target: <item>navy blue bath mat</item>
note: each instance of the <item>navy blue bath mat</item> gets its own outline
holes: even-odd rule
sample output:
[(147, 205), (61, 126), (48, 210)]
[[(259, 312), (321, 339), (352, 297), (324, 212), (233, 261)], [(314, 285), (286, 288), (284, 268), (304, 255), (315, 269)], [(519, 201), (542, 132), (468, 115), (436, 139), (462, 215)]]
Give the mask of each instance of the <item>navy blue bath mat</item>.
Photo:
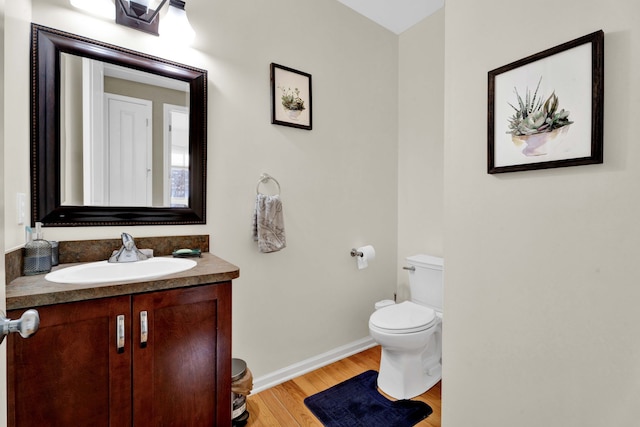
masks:
[(390, 401), (378, 392), (376, 383), (378, 372), (370, 370), (316, 394), (306, 398), (304, 402), (314, 415), (322, 422), (325, 427), (411, 427), (427, 417), (433, 412), (431, 407), (423, 402), (407, 400)]

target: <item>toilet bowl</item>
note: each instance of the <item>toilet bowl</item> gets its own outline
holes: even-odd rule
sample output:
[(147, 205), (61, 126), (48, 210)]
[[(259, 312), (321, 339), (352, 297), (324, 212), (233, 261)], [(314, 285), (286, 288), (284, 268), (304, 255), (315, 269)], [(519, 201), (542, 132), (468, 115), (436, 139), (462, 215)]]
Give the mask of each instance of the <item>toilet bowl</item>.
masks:
[(389, 304), (388, 300), (376, 303), (376, 309), (369, 319), (370, 336), (382, 347), (378, 381), (378, 387), (386, 394), (397, 399), (408, 399), (424, 393), (440, 381), (442, 373), (442, 315), (443, 259), (426, 255), (407, 257), (411, 292), (411, 299), (398, 304)]
[(378, 378), (378, 387), (385, 393), (397, 399), (408, 399), (423, 393), (435, 385), (441, 378), (440, 348), (441, 318), (434, 310), (414, 303), (410, 301), (405, 302), (379, 309), (372, 314), (369, 321), (369, 327), (371, 336), (382, 348), (381, 360)]

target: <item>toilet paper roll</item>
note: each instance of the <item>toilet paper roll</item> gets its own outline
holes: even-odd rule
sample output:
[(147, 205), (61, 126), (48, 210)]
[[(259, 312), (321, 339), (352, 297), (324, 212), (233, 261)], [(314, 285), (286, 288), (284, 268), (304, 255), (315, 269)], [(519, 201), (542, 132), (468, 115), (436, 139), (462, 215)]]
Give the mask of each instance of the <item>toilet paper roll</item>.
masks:
[(357, 261), (358, 269), (363, 269), (368, 267), (368, 262), (375, 259), (375, 250), (373, 246), (367, 245), (357, 249), (358, 252), (362, 253), (362, 256), (357, 256)]

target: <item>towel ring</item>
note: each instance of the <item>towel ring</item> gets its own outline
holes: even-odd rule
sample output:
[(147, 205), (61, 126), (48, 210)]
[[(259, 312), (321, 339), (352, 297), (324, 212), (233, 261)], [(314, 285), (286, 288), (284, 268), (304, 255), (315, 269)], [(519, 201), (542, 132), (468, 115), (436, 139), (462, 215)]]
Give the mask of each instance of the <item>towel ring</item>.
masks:
[(260, 194), (259, 188), (261, 183), (265, 183), (270, 180), (271, 180), (276, 184), (278, 191), (278, 195), (279, 195), (281, 191), (279, 182), (273, 177), (266, 173), (263, 173), (260, 177), (257, 183), (256, 190), (256, 194)]

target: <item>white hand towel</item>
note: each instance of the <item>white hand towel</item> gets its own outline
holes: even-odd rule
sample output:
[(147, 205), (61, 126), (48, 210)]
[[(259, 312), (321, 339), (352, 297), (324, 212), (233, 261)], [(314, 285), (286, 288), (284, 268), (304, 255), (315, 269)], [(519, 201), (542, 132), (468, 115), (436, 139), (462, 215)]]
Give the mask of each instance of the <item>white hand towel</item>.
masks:
[(270, 195), (258, 194), (256, 197), (256, 202), (253, 220), (253, 235), (254, 241), (257, 241), (259, 251), (265, 253), (278, 251), (286, 247), (286, 241), (284, 227), (282, 203), (278, 195)]

